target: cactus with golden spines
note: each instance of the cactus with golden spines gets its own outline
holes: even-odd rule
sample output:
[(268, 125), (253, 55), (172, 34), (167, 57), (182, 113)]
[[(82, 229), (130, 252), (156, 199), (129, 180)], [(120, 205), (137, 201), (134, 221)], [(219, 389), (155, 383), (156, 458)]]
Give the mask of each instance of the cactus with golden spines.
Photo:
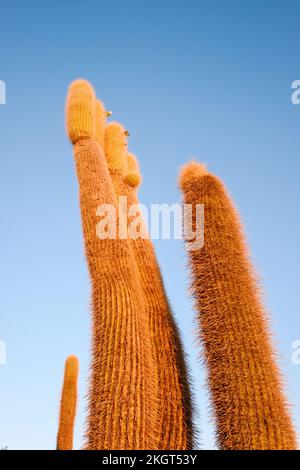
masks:
[(198, 313), (198, 319), (201, 339), (203, 343), (208, 372), (210, 390), (216, 419), (218, 440), (221, 449), (296, 449), (296, 438), (271, 345), (269, 330), (261, 300), (259, 284), (250, 261), (240, 220), (226, 189), (220, 180), (208, 172), (205, 166), (192, 162), (184, 167), (181, 173), (180, 180), (184, 203), (192, 205), (194, 210), (193, 230), (196, 226), (195, 215), (196, 204), (204, 204), (205, 234), (203, 248), (188, 251), (190, 269), (192, 274), (192, 288)]
[(101, 103), (96, 101), (94, 90), (88, 82), (79, 79), (70, 86), (67, 101), (67, 130), (73, 145), (79, 188), (79, 195), (86, 254), (92, 285), (92, 360), (88, 404), (87, 449), (154, 449), (156, 445), (155, 429), (157, 418), (157, 395), (156, 378), (158, 365), (153, 362), (151, 350), (149, 329), (143, 320), (144, 300), (130, 246), (128, 239), (103, 239), (97, 236), (96, 229), (98, 221), (97, 210), (103, 204), (108, 204), (116, 209), (118, 225), (122, 225), (123, 221), (118, 212), (117, 202), (101, 139), (106, 113)]
[(77, 398), (77, 390), (78, 372), (79, 364), (76, 356), (69, 356), (65, 363), (64, 378), (60, 405), (59, 426), (57, 437), (57, 450), (73, 450), (73, 442), (74, 426), (76, 414)]
[[(127, 132), (120, 123), (106, 123), (107, 113), (88, 82), (79, 79), (70, 86), (67, 103), (67, 129), (74, 147), (85, 247), (92, 287), (92, 356), (86, 449), (191, 449), (193, 444), (192, 410), (186, 366), (179, 334), (168, 303), (155, 253), (142, 218), (138, 216), (140, 237), (131, 233), (132, 225), (139, 213), (137, 192), (141, 179), (137, 160), (127, 149)], [(205, 242), (202, 248), (188, 251), (193, 279), (192, 287), (198, 311), (199, 333), (203, 343), (216, 422), (219, 446), (223, 449), (295, 449), (296, 439), (275, 360), (264, 310), (261, 302), (257, 280), (250, 262), (239, 218), (222, 183), (201, 165), (192, 162), (183, 169), (180, 181), (185, 203), (205, 205)], [(99, 217), (98, 207), (103, 204), (114, 206), (117, 225), (116, 238), (99, 238), (96, 228)], [(129, 212), (125, 213), (119, 208), (119, 198), (125, 198)]]
[(67, 122), (69, 135), (73, 143), (80, 193), (80, 201), (86, 250), (93, 288), (93, 357), (89, 401), (89, 418), (87, 434), (87, 448), (122, 449), (183, 449), (192, 447), (191, 408), (187, 377), (181, 343), (165, 294), (159, 270), (150, 240), (139, 241), (112, 239), (99, 240), (95, 233), (97, 207), (101, 204), (113, 204), (117, 213), (117, 237), (121, 225), (130, 222), (123, 214), (118, 214), (118, 197), (123, 196), (136, 203), (135, 183), (140, 179), (136, 169), (130, 169), (131, 156), (127, 156), (127, 132), (119, 123), (109, 123), (105, 129), (106, 112), (101, 102), (97, 100), (90, 85), (83, 81), (77, 81), (70, 87), (67, 105)]
[[(157, 443), (157, 449), (191, 449), (193, 440), (191, 399), (184, 356), (178, 330), (172, 315), (165, 291), (158, 264), (156, 259), (153, 245), (147, 234), (147, 230), (143, 223), (142, 216), (138, 214), (138, 202), (137, 192), (141, 179), (137, 160), (132, 154), (128, 153), (124, 135), (124, 129), (119, 123), (111, 123), (106, 126), (105, 137), (105, 151), (108, 165), (117, 197), (126, 197), (127, 209), (128, 236), (131, 244), (132, 252), (139, 274), (139, 280), (142, 290), (145, 303), (144, 322), (149, 325), (150, 337), (152, 338), (151, 351), (154, 363), (158, 365), (158, 409), (157, 422), (154, 431)], [(130, 226), (136, 217), (142, 227), (138, 227), (138, 233), (130, 233)], [(132, 217), (129, 210), (134, 207)]]

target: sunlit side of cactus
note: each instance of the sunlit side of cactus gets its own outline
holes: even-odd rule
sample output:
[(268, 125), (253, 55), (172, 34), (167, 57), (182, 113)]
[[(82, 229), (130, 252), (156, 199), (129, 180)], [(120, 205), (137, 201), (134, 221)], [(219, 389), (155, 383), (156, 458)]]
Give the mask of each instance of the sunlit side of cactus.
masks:
[(208, 372), (212, 401), (217, 424), (218, 445), (223, 449), (296, 449), (296, 439), (271, 345), (270, 335), (263, 308), (257, 278), (252, 267), (239, 218), (231, 200), (221, 181), (207, 171), (203, 165), (191, 162), (182, 169), (180, 180), (184, 203), (193, 205), (194, 211), (193, 230), (196, 226), (195, 215), (195, 204), (204, 204), (204, 244), (203, 248), (188, 251), (190, 269), (192, 274), (192, 288), (198, 313), (199, 331), (203, 343)]

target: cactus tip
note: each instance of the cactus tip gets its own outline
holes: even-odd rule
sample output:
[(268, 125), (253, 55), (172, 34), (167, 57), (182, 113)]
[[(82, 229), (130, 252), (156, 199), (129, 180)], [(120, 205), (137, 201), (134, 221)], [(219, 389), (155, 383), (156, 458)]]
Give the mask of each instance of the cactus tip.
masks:
[(85, 79), (76, 79), (70, 84), (69, 89), (69, 93), (70, 91), (78, 93), (80, 93), (83, 91), (85, 92), (94, 94), (94, 89), (93, 87), (89, 81)]
[(93, 137), (95, 133), (95, 93), (91, 84), (87, 80), (79, 79), (72, 82), (69, 88), (66, 106), (67, 131), (71, 141), (74, 143), (83, 138)]
[(141, 176), (139, 168), (139, 163), (137, 158), (132, 153), (128, 153), (127, 156), (127, 172), (124, 179), (125, 183), (129, 185), (134, 188), (138, 187), (141, 183)]
[(128, 172), (125, 176), (124, 181), (130, 186), (134, 188), (136, 188), (140, 185), (141, 181), (141, 177), (140, 174), (131, 172)]
[(179, 177), (179, 186), (182, 188), (188, 184), (192, 181), (201, 177), (205, 175), (209, 174), (205, 164), (198, 163), (194, 161), (191, 161), (182, 167)]
[(77, 357), (78, 356), (73, 355), (69, 355), (66, 360), (66, 361), (69, 366), (78, 367), (79, 363), (79, 361)]

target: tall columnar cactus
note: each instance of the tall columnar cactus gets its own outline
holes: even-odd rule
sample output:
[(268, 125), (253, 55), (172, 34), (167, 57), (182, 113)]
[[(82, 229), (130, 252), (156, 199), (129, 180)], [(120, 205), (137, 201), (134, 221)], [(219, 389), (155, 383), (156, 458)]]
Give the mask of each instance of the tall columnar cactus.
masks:
[[(162, 279), (151, 240), (147, 236), (147, 231), (139, 214), (137, 191), (141, 179), (137, 161), (132, 154), (127, 154), (127, 147), (125, 143), (124, 129), (119, 123), (111, 123), (106, 126), (105, 139), (105, 152), (117, 198), (121, 196), (126, 198), (128, 213), (133, 209), (133, 214), (128, 216), (128, 234), (131, 244), (133, 255), (138, 268), (140, 281), (145, 302), (145, 308), (144, 321), (149, 324), (150, 336), (152, 340), (152, 356), (155, 363), (159, 365), (158, 374), (158, 420), (154, 431), (157, 443), (157, 449), (192, 449), (192, 417), (191, 404), (187, 374), (183, 351), (177, 328), (172, 316), (164, 288)], [(138, 220), (141, 226), (136, 228), (139, 233), (131, 233), (130, 229), (133, 219)]]
[[(205, 218), (204, 247), (189, 251), (189, 261), (193, 279), (192, 286), (198, 312), (198, 319), (206, 356), (211, 394), (216, 418), (219, 444), (222, 449), (295, 449), (296, 440), (271, 346), (269, 333), (256, 276), (250, 263), (242, 229), (237, 213), (221, 181), (207, 171), (204, 166), (192, 162), (183, 168), (180, 179), (184, 203), (193, 205), (204, 204)], [(193, 229), (196, 223), (194, 217)]]
[(67, 102), (67, 126), (69, 135), (73, 145), (78, 181), (81, 212), (86, 253), (92, 285), (92, 354), (91, 377), (89, 393), (89, 410), (86, 448), (91, 449), (155, 449), (156, 441), (154, 432), (157, 421), (157, 388), (156, 384), (157, 368), (151, 352), (151, 341), (149, 329), (143, 318), (144, 306), (143, 292), (140, 287), (136, 265), (133, 259), (129, 240), (104, 238), (97, 236), (96, 228), (99, 221), (99, 208), (105, 204), (115, 208), (119, 226), (123, 223), (117, 208), (117, 202), (106, 160), (103, 147), (105, 112), (103, 105), (96, 99), (93, 88), (88, 82), (80, 80), (74, 82), (70, 87)]
[(66, 361), (65, 366), (64, 377), (60, 407), (59, 426), (57, 437), (57, 450), (73, 450), (73, 436), (75, 419), (76, 415), (77, 397), (78, 365), (78, 360), (76, 356), (69, 356)]

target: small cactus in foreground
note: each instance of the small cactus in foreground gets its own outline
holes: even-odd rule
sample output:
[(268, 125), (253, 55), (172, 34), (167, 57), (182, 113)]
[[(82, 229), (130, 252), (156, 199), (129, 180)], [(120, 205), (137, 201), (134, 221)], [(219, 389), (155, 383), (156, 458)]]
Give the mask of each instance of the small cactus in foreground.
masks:
[(77, 397), (77, 390), (78, 372), (79, 364), (76, 356), (69, 356), (66, 361), (65, 366), (64, 377), (60, 407), (59, 426), (57, 438), (57, 450), (73, 450), (73, 440), (74, 424), (76, 415)]

